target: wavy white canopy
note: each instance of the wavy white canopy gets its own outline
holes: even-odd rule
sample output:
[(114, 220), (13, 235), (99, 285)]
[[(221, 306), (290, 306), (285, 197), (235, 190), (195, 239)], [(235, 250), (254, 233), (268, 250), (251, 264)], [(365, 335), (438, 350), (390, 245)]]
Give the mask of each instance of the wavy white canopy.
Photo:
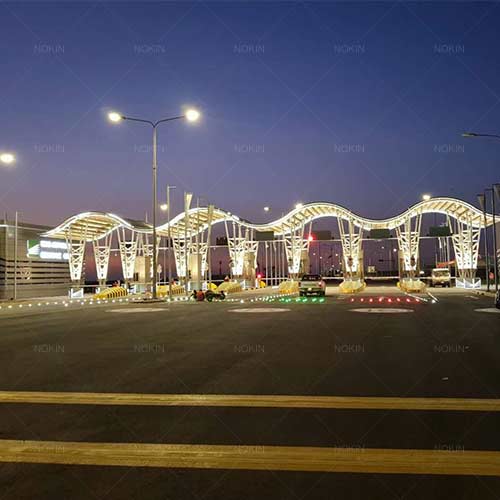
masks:
[[(312, 202), (296, 208), (277, 220), (262, 224), (254, 224), (220, 208), (214, 208), (211, 225), (229, 220), (256, 231), (272, 231), (276, 234), (287, 234), (296, 227), (324, 217), (335, 217), (352, 222), (356, 226), (366, 230), (385, 228), (391, 230), (402, 225), (409, 218), (422, 214), (437, 213), (446, 215), (466, 224), (481, 228), (485, 226), (483, 213), (477, 208), (462, 200), (444, 197), (439, 197), (417, 203), (398, 215), (387, 219), (371, 219), (362, 217), (339, 205), (327, 202)], [(152, 234), (152, 226), (144, 222), (126, 219), (111, 213), (95, 212), (86, 212), (72, 216), (53, 229), (44, 234), (48, 237), (76, 239), (91, 241), (98, 240), (120, 227), (145, 234)], [(208, 207), (191, 208), (186, 215), (183, 211), (170, 221), (171, 236), (178, 238), (184, 238), (186, 221), (191, 235), (208, 228)], [(158, 235), (167, 236), (168, 223), (157, 227)], [(493, 224), (493, 216), (487, 213), (486, 226)]]

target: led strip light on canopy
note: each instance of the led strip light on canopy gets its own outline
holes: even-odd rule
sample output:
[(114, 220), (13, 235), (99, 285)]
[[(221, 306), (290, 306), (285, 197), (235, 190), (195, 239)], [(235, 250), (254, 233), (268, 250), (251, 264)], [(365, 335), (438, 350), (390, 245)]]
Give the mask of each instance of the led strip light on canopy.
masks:
[[(327, 202), (316, 202), (305, 204), (294, 209), (279, 219), (263, 224), (254, 224), (220, 208), (214, 208), (212, 216), (211, 225), (223, 222), (235, 222), (243, 227), (262, 232), (272, 231), (277, 235), (289, 234), (292, 228), (300, 224), (306, 224), (323, 217), (335, 217), (347, 221), (364, 230), (381, 229), (393, 230), (405, 224), (408, 219), (422, 214), (438, 213), (456, 219), (459, 223), (470, 224), (476, 228), (484, 228), (484, 217), (482, 212), (472, 205), (459, 199), (441, 197), (419, 202), (402, 213), (387, 219), (371, 219), (362, 217), (339, 205)], [(43, 235), (48, 237), (65, 239), (69, 228), (73, 237), (79, 239), (83, 237), (88, 241), (100, 239), (120, 227), (144, 234), (152, 234), (152, 227), (145, 222), (126, 219), (114, 214), (97, 212), (86, 212), (70, 217), (58, 226)], [(171, 234), (173, 238), (184, 239), (184, 226), (188, 223), (191, 236), (208, 228), (209, 207), (190, 208), (186, 215), (183, 211), (170, 221)], [(157, 231), (159, 235), (166, 237), (168, 232), (168, 223), (158, 226)], [(486, 214), (486, 225), (490, 226), (493, 222), (492, 214)]]

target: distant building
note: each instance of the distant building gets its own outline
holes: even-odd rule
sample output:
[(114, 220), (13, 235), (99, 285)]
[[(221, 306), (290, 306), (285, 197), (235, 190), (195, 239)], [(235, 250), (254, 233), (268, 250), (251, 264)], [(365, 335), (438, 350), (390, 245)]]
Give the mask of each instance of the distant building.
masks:
[(42, 297), (60, 295), (67, 295), (70, 281), (67, 246), (65, 240), (56, 240), (40, 236), (52, 227), (20, 222), (18, 223), (17, 230), (14, 221), (3, 221), (0, 225), (0, 300), (19, 298)]

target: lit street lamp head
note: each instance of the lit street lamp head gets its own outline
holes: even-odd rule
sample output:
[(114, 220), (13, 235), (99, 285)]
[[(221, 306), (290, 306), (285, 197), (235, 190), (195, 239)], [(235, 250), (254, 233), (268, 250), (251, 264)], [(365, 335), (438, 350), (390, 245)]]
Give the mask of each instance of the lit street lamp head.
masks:
[(200, 116), (200, 112), (198, 110), (194, 109), (188, 109), (185, 114), (186, 119), (191, 122), (195, 122), (199, 120)]
[(0, 162), (7, 165), (13, 164), (15, 160), (15, 156), (13, 154), (9, 153), (1, 153), (0, 156)]
[(265, 206), (263, 210), (266, 212), (269, 212), (270, 211), (270, 207), (269, 206)]
[(461, 134), (463, 135), (461, 136), (466, 137), (476, 137), (478, 134), (471, 132), (465, 132)]
[(122, 115), (116, 112), (111, 112), (109, 113), (108, 114), (108, 118), (111, 122), (116, 123), (120, 122), (123, 118)]
[(163, 211), (167, 211), (168, 209), (168, 204), (164, 203), (160, 205), (160, 209)]

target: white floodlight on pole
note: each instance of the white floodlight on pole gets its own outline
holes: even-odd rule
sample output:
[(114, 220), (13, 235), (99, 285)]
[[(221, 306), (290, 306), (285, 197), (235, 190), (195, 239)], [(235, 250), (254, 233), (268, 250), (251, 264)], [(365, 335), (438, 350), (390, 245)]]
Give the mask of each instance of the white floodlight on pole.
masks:
[(3, 152), (1, 153), (0, 154), (0, 162), (6, 165), (10, 165), (14, 163), (16, 158), (15, 159), (15, 155), (12, 153), (7, 152)]

